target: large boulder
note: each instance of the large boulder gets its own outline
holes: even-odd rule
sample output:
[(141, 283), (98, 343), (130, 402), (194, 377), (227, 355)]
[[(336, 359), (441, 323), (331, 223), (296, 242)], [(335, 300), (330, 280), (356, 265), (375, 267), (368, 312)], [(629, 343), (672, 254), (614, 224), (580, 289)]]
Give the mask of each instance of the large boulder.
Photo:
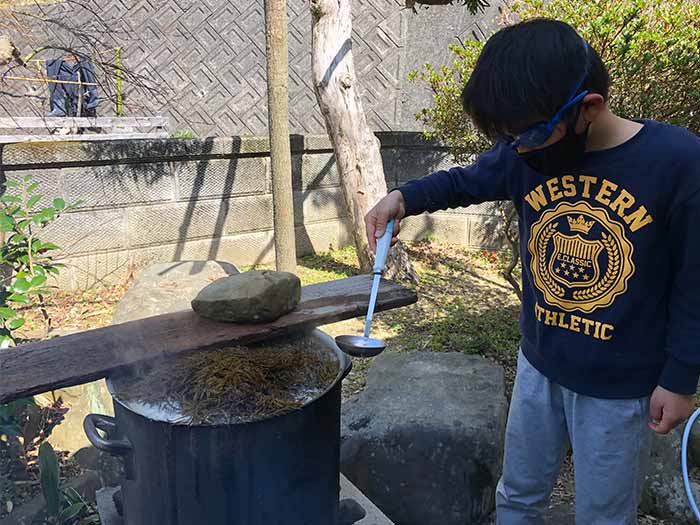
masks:
[(301, 295), (301, 282), (297, 276), (288, 272), (260, 271), (251, 271), (220, 279), (210, 284), (201, 291), (192, 302), (192, 308), (204, 317), (218, 321), (244, 323), (270, 322), (293, 310), (298, 305)]
[[(640, 508), (643, 512), (665, 520), (676, 525), (689, 525), (697, 523), (688, 502), (684, 486), (681, 468), (681, 446), (683, 430), (683, 424), (667, 435), (652, 435), (651, 456)], [(697, 495), (700, 491), (700, 486), (697, 481), (691, 479), (693, 494)]]
[(120, 302), (113, 317), (113, 324), (122, 323), (129, 321), (191, 308), (191, 302), (201, 290), (216, 280), (238, 274), (238, 269), (230, 263), (214, 261), (182, 261), (155, 264), (143, 270)]
[(396, 353), (386, 352), (375, 359), (368, 373), (367, 386), (357, 399), (342, 406), (341, 471), (394, 522), (403, 525), (461, 525), (480, 522), (493, 509), (495, 487), (500, 474), (507, 407), (502, 368), (480, 357), (454, 353)]

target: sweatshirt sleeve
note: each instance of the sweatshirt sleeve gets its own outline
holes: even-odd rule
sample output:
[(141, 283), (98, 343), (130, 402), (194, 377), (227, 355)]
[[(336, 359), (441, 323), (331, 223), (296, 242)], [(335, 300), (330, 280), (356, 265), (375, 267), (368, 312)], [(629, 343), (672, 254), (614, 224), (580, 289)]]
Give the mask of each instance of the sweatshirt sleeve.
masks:
[(698, 227), (700, 223), (700, 191), (696, 191), (693, 195), (680, 205), (669, 222), (669, 241), (672, 269), (668, 306), (669, 319), (666, 340), (666, 361), (658, 384), (675, 393), (688, 395), (695, 394), (700, 373), (700, 237)]
[(503, 152), (504, 145), (498, 144), (479, 156), (473, 165), (466, 167), (455, 167), (448, 170), (441, 170), (420, 179), (411, 181), (398, 188), (404, 198), (407, 216), (465, 206), (490, 201), (506, 200), (510, 198), (506, 182), (513, 161)]

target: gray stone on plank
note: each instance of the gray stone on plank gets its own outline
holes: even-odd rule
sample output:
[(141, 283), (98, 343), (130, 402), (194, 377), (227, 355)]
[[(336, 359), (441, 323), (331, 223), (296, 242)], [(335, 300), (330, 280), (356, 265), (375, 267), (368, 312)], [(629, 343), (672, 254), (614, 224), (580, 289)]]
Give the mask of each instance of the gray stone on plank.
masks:
[(480, 357), (454, 353), (386, 353), (376, 358), (368, 374), (367, 387), (357, 399), (342, 406), (341, 471), (394, 522), (408, 525), (477, 523), (488, 515), (493, 507), (495, 488), (500, 472), (507, 406), (502, 368)]
[(299, 303), (301, 296), (301, 282), (297, 276), (289, 272), (278, 272), (262, 270), (246, 272), (217, 280), (202, 289), (192, 302), (192, 307), (200, 316), (218, 321), (240, 323), (270, 322), (293, 310)]

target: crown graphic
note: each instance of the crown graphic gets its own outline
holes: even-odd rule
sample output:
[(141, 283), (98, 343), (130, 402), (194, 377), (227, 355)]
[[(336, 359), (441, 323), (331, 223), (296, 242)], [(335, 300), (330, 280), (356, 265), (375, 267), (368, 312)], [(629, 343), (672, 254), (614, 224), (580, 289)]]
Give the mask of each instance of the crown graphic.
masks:
[(587, 234), (594, 225), (594, 221), (585, 221), (583, 215), (579, 215), (576, 219), (572, 219), (571, 217), (567, 217), (569, 225), (571, 231), (577, 231), (582, 232)]

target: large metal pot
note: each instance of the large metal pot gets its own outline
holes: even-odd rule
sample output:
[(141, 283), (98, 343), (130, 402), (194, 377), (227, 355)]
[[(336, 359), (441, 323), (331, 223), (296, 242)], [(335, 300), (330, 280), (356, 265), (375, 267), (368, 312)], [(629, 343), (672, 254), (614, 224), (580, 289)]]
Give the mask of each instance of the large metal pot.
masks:
[(325, 391), (301, 408), (284, 415), (250, 423), (220, 426), (197, 426), (169, 423), (152, 419), (115, 396), (119, 379), (113, 377), (107, 382), (114, 401), (115, 418), (93, 414), (87, 416), (84, 423), (86, 434), (94, 446), (124, 459), (125, 469), (122, 484), (124, 525), (332, 525), (338, 521), (341, 381), (351, 370), (351, 360), (338, 349), (331, 337), (317, 329), (310, 333), (338, 357), (339, 372), (334, 383)]

